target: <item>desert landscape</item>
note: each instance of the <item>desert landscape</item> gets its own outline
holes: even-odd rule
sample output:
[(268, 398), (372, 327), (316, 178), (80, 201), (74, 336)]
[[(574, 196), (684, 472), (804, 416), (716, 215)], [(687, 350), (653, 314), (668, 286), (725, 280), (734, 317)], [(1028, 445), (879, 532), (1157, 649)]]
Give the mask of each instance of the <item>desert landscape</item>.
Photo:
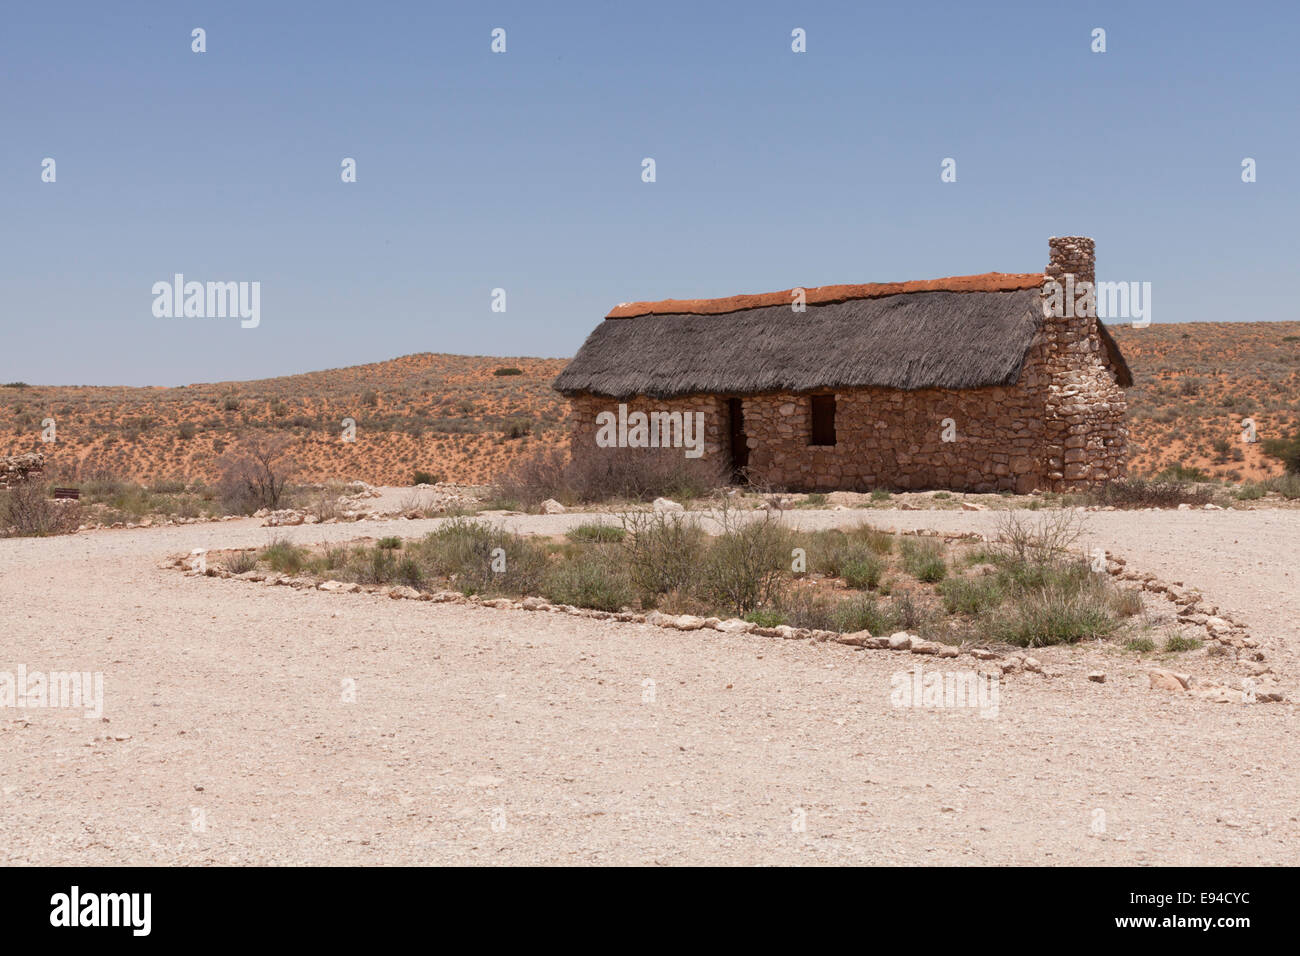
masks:
[[(264, 380), (150, 388), (80, 387), (0, 384), (0, 447), (8, 454), (43, 451), (53, 472), (70, 480), (114, 477), (143, 483), (216, 479), (216, 463), (226, 449), (251, 433), (280, 432), (292, 437), (304, 480), (359, 480), (376, 485), (413, 484), (417, 470), (437, 481), (471, 485), (487, 483), (517, 459), (543, 448), (563, 447), (568, 406), (550, 385), (566, 363), (561, 359), (468, 357), (425, 353), (379, 363)], [(1281, 462), (1264, 454), (1261, 443), (1241, 442), (1243, 419), (1253, 419), (1259, 439), (1287, 437), (1300, 430), (1300, 322), (1239, 322), (1114, 327), (1114, 335), (1138, 372), (1128, 392), (1132, 475), (1147, 476), (1182, 467), (1184, 475), (1239, 482), (1280, 474)], [(42, 442), (42, 420), (56, 422), (57, 442)], [(356, 422), (356, 442), (342, 442), (344, 418)]]
[[(593, 486), (564, 470), (565, 404), (549, 387), (563, 360), (416, 355), (365, 366), (259, 381), (143, 390), (5, 385), (0, 395), (10, 465), (44, 456), (39, 479), (9, 478), (8, 512), (36, 523), (0, 542), (0, 579), (11, 651), (55, 663), (104, 662), (104, 716), (30, 710), (4, 723), (6, 771), (53, 753), (58, 770), (40, 783), (5, 787), (6, 862), (31, 864), (706, 863), (1291, 864), (1300, 834), (1286, 784), (1300, 769), (1292, 722), (1300, 679), (1296, 556), (1300, 489), (1265, 445), (1299, 424), (1300, 322), (1121, 328), (1115, 334), (1139, 372), (1129, 393), (1135, 477), (1082, 494), (907, 491), (804, 493), (696, 486), (674, 474), (606, 475)], [(922, 698), (923, 678), (963, 675), (993, 693), (954, 708)], [(281, 484), (239, 470), (231, 499), (230, 451), (267, 448)], [(1254, 419), (1260, 443), (1241, 442), (1242, 418)], [(62, 483), (79, 497), (50, 502), (45, 491)], [(44, 418), (57, 419), (57, 441), (39, 441)], [(343, 418), (354, 419), (357, 441), (341, 441)], [(916, 701), (900, 706), (898, 691), (916, 684)], [(76, 654), (65, 640), (76, 619)]]

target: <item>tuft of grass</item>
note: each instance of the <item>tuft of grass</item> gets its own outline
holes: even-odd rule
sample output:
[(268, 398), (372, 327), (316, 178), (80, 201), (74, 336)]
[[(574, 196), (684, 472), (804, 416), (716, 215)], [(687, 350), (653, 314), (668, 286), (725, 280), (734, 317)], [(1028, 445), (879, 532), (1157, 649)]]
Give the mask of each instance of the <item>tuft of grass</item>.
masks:
[(233, 574), (241, 574), (249, 572), (256, 568), (258, 563), (258, 554), (254, 551), (236, 551), (226, 556), (222, 563), (223, 568)]
[(1166, 639), (1163, 650), (1169, 653), (1176, 653), (1190, 651), (1198, 649), (1203, 646), (1203, 642), (1198, 639), (1180, 634), (1173, 634)]
[(260, 553), (259, 560), (263, 561), (273, 570), (280, 573), (295, 574), (302, 570), (306, 562), (307, 553), (305, 549), (295, 545), (286, 538), (277, 538)]
[(541, 594), (552, 602), (607, 611), (617, 611), (636, 603), (637, 591), (631, 575), (616, 548), (596, 547), (579, 550), (572, 558), (558, 562), (549, 567), (542, 578)]
[(582, 543), (619, 543), (623, 541), (627, 533), (625, 529), (621, 527), (593, 522), (586, 522), (569, 529), (566, 533), (566, 537), (572, 541)]
[(1155, 642), (1148, 636), (1143, 635), (1134, 637), (1125, 642), (1124, 647), (1128, 650), (1139, 653), (1150, 653), (1154, 651), (1156, 647)]
[(1108, 605), (1106, 595), (1098, 590), (1075, 590), (1053, 586), (1022, 593), (1003, 608), (986, 614), (983, 621), (986, 631), (995, 640), (1022, 647), (1034, 647), (1075, 643), (1081, 640), (1105, 637), (1117, 629), (1117, 622)]
[(786, 623), (785, 615), (778, 611), (765, 608), (758, 608), (750, 611), (743, 615), (744, 620), (762, 627), (775, 627)]
[(1006, 597), (1006, 584), (998, 575), (988, 575), (974, 578), (952, 577), (941, 582), (939, 589), (946, 611), (951, 614), (957, 613), (972, 616), (976, 616), (1000, 605)]
[(845, 563), (842, 568), (842, 575), (849, 587), (860, 590), (875, 589), (878, 585), (885, 567), (884, 561), (875, 555), (869, 555), (859, 558), (855, 558)]
[(943, 580), (947, 575), (947, 568), (942, 545), (932, 540), (922, 540), (904, 539), (902, 546), (903, 566), (907, 573), (924, 583), (934, 583)]
[(379, 539), (376, 546), (380, 549), (387, 550), (398, 550), (402, 548), (402, 538), (395, 536), (390, 536)]

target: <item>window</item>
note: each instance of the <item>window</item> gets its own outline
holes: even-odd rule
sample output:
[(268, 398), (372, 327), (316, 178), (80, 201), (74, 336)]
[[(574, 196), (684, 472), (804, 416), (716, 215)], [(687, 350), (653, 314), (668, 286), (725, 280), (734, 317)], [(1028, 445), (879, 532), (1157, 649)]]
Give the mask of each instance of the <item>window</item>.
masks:
[(816, 395), (811, 397), (811, 435), (809, 444), (815, 446), (834, 446), (836, 442), (835, 421), (836, 403), (834, 395)]

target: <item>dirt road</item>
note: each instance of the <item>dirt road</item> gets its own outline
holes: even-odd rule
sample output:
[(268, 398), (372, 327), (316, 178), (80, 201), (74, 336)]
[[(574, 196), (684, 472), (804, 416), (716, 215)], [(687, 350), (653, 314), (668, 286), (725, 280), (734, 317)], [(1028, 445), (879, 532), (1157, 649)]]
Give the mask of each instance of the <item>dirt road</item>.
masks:
[[(104, 722), (67, 709), (0, 709), (0, 858), (5, 864), (450, 863), (860, 863), (1236, 864), (1300, 862), (1300, 743), (1293, 704), (1216, 705), (1151, 690), (1118, 663), (1105, 685), (1026, 675), (1003, 684), (996, 718), (968, 710), (892, 707), (891, 676), (917, 663), (911, 655), (516, 612), (267, 587), (159, 570), (163, 557), (193, 548), (264, 544), (276, 532), (306, 541), (428, 531), (427, 520), (271, 530), (240, 522), (0, 541), (0, 672), (75, 670), (104, 673)], [(1251, 627), (1278, 672), (1294, 687), (1300, 638), (1300, 511), (1091, 514), (1091, 542), (1125, 556), (1131, 565), (1193, 585)], [(996, 517), (987, 512), (796, 512), (790, 518), (805, 528), (869, 518), (881, 526), (991, 531)], [(565, 515), (509, 519), (519, 530), (557, 530), (581, 518)]]

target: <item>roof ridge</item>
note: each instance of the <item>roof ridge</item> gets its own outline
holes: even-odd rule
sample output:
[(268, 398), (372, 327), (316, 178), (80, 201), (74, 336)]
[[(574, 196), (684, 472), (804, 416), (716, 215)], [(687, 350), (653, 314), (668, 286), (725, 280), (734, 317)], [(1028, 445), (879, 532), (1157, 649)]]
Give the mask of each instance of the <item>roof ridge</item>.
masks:
[[(831, 304), (856, 299), (876, 298), (909, 293), (942, 291), (961, 292), (1007, 292), (1024, 290), (1040, 286), (1046, 277), (1043, 273), (1014, 274), (992, 272), (982, 274), (900, 282), (838, 285), (804, 288), (805, 302), (809, 305)], [(630, 318), (647, 315), (680, 314), (713, 315), (792, 303), (795, 288), (760, 294), (745, 294), (709, 299), (667, 300), (621, 303), (607, 314), (606, 319)]]

